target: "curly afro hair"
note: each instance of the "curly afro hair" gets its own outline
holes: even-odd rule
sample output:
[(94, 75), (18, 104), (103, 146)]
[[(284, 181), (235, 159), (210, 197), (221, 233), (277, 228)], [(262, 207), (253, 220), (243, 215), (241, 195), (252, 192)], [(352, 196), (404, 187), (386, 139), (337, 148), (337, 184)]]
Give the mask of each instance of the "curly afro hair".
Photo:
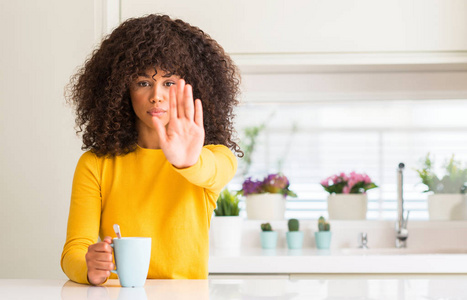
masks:
[(200, 29), (178, 19), (173, 21), (169, 16), (153, 14), (138, 18), (128, 19), (112, 32), (92, 54), (81, 69), (72, 77), (67, 92), (67, 100), (75, 106), (76, 114), (76, 134), (82, 133), (83, 143), (82, 150), (91, 150), (99, 156), (108, 155), (113, 156), (126, 154), (135, 150), (138, 134), (136, 127), (136, 116), (132, 107), (129, 90), (130, 84), (138, 75), (149, 68), (158, 68), (165, 72), (177, 75), (193, 86), (193, 99), (201, 99), (203, 106), (205, 137), (204, 144), (222, 144), (236, 152), (239, 157), (244, 156), (239, 146), (233, 141), (233, 109), (238, 103), (237, 97), (239, 93), (240, 76), (237, 68), (221, 46)]

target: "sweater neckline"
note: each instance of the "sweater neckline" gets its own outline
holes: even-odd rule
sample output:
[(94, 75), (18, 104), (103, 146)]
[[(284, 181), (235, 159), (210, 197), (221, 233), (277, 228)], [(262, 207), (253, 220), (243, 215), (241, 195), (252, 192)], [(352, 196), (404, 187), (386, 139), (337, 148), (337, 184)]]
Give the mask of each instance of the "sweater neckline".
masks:
[(145, 153), (163, 153), (162, 150), (163, 149), (154, 149), (144, 148), (137, 144), (136, 145), (138, 150)]

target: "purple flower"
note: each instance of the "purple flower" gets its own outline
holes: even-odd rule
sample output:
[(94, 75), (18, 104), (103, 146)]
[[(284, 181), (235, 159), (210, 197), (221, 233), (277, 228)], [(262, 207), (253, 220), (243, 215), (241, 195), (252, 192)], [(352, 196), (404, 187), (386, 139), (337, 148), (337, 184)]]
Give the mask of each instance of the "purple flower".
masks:
[(266, 191), (266, 192), (273, 193), (281, 193), (282, 190), (287, 188), (289, 186), (289, 182), (286, 176), (279, 174), (270, 174), (264, 179), (263, 184)]
[(243, 183), (242, 187), (243, 195), (256, 194), (264, 192), (262, 190), (263, 181), (252, 180), (251, 177), (248, 177)]
[(296, 197), (296, 194), (289, 190), (289, 180), (285, 175), (279, 174), (271, 174), (266, 177), (261, 181), (256, 180), (252, 180), (251, 177), (247, 178), (243, 183), (241, 193), (245, 196), (250, 194), (273, 193), (283, 194), (285, 196), (289, 196)]

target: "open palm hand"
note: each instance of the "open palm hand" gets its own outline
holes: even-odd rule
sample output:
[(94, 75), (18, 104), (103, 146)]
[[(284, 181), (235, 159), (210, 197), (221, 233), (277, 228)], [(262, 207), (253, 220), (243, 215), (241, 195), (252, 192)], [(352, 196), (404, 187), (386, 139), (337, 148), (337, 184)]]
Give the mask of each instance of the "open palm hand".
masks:
[(199, 99), (193, 100), (192, 85), (186, 84), (182, 78), (175, 86), (171, 86), (169, 93), (170, 104), (169, 109), (170, 120), (166, 127), (156, 116), (152, 118), (160, 140), (160, 146), (168, 161), (177, 168), (185, 168), (193, 165), (198, 161), (204, 142), (205, 134), (203, 122), (203, 114), (201, 100)]

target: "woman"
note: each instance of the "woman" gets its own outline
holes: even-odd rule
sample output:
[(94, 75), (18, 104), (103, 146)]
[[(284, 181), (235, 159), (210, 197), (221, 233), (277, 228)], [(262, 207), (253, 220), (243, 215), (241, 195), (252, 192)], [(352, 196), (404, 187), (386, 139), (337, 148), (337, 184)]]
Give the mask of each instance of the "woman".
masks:
[(174, 20), (162, 15), (150, 15), (146, 17), (126, 20), (108, 36), (72, 80), (68, 97), (76, 107), (78, 132), (83, 132), (83, 150), (88, 150), (79, 159), (74, 176), (66, 240), (61, 259), (62, 269), (71, 280), (94, 285), (102, 284), (109, 278), (117, 278), (109, 273), (114, 267), (110, 245), (113, 234), (112, 224), (119, 224), (125, 236), (137, 236), (152, 237), (152, 250), (148, 278), (207, 278), (208, 270), (210, 220), (220, 191), (234, 176), (237, 166), (232, 150), (240, 156), (244, 154), (233, 140), (233, 107), (238, 104), (239, 78), (236, 68), (229, 57), (217, 43), (201, 30), (180, 20)]

